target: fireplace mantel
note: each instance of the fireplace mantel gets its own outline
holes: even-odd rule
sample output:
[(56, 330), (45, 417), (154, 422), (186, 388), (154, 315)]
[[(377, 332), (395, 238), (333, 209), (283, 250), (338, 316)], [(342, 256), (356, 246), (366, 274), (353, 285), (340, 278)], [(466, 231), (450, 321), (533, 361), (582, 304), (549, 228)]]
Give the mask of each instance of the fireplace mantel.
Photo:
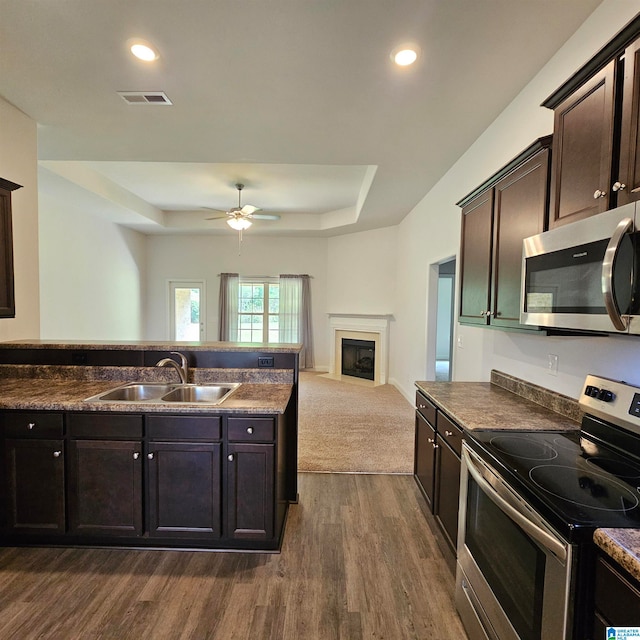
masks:
[(387, 383), (388, 355), (389, 323), (393, 316), (389, 314), (369, 314), (329, 313), (329, 319), (330, 337), (329, 341), (330, 351), (330, 357), (329, 376), (339, 379), (349, 377), (341, 375), (341, 341), (343, 337), (350, 337), (374, 340), (376, 353), (374, 385), (382, 385)]

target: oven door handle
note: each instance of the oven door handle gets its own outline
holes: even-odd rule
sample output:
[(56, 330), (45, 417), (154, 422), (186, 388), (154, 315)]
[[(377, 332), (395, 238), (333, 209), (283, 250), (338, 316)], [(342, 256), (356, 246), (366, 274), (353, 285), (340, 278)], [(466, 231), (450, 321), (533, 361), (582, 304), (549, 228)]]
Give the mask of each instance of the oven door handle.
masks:
[(620, 331), (626, 331), (628, 328), (627, 323), (620, 313), (615, 303), (613, 287), (613, 270), (616, 256), (623, 238), (626, 233), (633, 227), (633, 220), (630, 218), (624, 218), (618, 224), (609, 242), (604, 256), (602, 268), (602, 290), (604, 297), (605, 307), (611, 321), (616, 329)]
[(509, 517), (517, 524), (532, 538), (556, 556), (561, 562), (565, 563), (567, 558), (567, 549), (565, 544), (540, 527), (501, 496), (496, 490), (484, 477), (477, 467), (483, 463), (464, 445), (462, 451), (463, 457), (469, 472), (475, 481), (490, 499)]

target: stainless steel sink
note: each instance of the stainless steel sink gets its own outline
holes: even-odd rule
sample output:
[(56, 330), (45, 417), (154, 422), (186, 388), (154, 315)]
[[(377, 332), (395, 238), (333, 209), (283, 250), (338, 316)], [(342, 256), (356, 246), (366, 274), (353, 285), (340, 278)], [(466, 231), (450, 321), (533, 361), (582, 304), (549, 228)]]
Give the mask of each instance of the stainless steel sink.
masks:
[(104, 401), (135, 402), (140, 402), (152, 400), (156, 400), (173, 389), (176, 385), (175, 384), (155, 383), (130, 383), (86, 399), (89, 401), (99, 400)]
[(218, 404), (228, 397), (240, 384), (211, 385), (184, 385), (176, 386), (173, 390), (162, 396), (162, 402), (199, 403)]
[(90, 397), (84, 401), (91, 402), (155, 403), (176, 403), (219, 404), (241, 385), (238, 383), (202, 384), (203, 385), (191, 384), (139, 383), (129, 383), (110, 390)]

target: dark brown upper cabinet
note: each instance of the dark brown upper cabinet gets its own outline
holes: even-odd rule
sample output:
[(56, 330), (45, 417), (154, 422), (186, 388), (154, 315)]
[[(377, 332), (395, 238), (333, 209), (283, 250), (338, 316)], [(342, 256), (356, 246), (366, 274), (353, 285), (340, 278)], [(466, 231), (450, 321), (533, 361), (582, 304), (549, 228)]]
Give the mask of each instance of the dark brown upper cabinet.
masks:
[(12, 223), (11, 193), (22, 186), (5, 179), (0, 178), (0, 250), (2, 254), (0, 258), (0, 318), (15, 317), (14, 279), (13, 258)]
[(551, 135), (538, 140), (474, 191), (457, 204), (462, 207), (462, 221), (460, 299), (459, 322), (466, 324), (488, 325), (504, 328), (523, 328), (519, 323), (522, 258), (522, 245), (524, 238), (544, 231), (548, 209), (550, 155)]
[(638, 142), (638, 131), (640, 119), (640, 14), (547, 100), (542, 105), (554, 110), (554, 134), (549, 228), (553, 228), (594, 215), (640, 198), (640, 146)]

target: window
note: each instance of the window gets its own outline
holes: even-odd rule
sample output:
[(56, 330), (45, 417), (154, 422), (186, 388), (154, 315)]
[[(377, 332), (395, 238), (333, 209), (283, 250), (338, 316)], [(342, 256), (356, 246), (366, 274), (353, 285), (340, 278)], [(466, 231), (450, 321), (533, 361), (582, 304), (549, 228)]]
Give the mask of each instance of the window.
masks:
[(258, 279), (254, 278), (249, 280), (240, 279), (238, 313), (239, 323), (239, 342), (256, 342), (275, 343), (279, 342), (279, 284), (277, 278)]

